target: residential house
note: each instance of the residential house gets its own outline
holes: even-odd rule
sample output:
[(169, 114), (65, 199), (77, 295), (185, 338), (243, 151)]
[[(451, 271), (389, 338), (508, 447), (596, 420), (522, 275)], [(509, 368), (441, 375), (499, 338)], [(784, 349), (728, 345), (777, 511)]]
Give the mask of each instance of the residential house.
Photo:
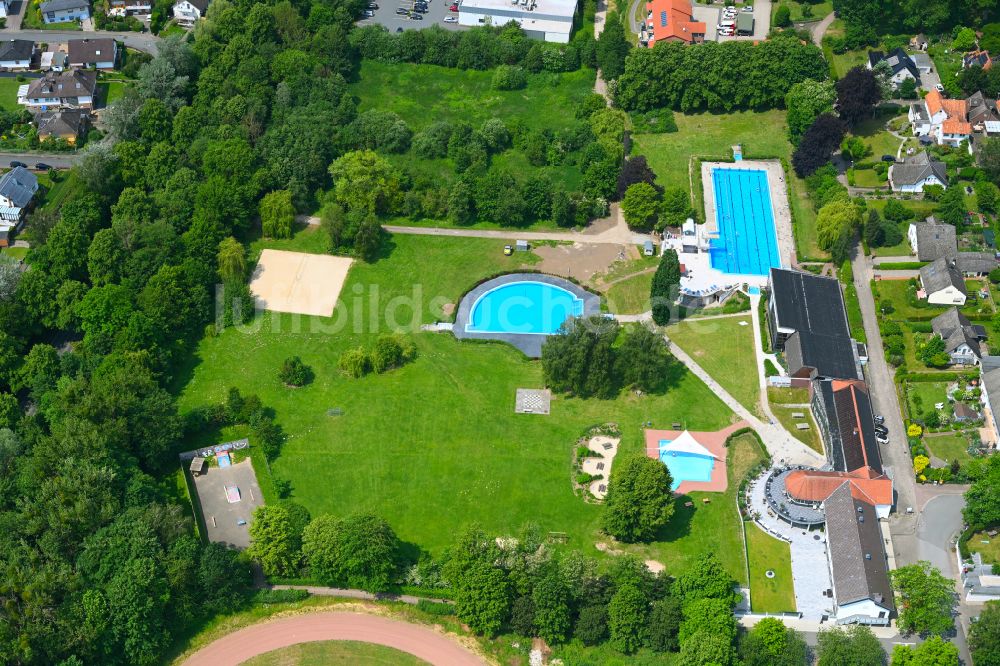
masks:
[(990, 252), (960, 252), (952, 257), (952, 261), (960, 272), (967, 277), (980, 277), (986, 275), (996, 268), (998, 264), (995, 255)]
[(929, 44), (929, 40), (922, 32), (910, 39), (909, 44), (910, 47), (919, 51), (927, 51)]
[(864, 499), (856, 498), (850, 484), (842, 484), (823, 503), (825, 517), (828, 558), (835, 607), (833, 619), (839, 624), (888, 625), (895, 610), (888, 572), (888, 560), (875, 506)]
[(18, 103), (25, 106), (31, 111), (40, 111), (78, 108), (89, 109), (93, 108), (96, 89), (96, 73), (92, 71), (72, 70), (61, 72), (51, 72), (20, 87), (18, 91)]
[(89, 115), (86, 111), (78, 109), (69, 109), (39, 114), (36, 118), (38, 127), (37, 131), (40, 140), (55, 139), (61, 139), (72, 145), (76, 144), (80, 137), (86, 133), (89, 122)]
[(173, 4), (173, 15), (178, 24), (190, 26), (198, 20), (203, 17), (209, 4), (209, 0), (179, 0)]
[(857, 379), (862, 376), (857, 346), (852, 339), (839, 282), (835, 279), (787, 269), (771, 268), (770, 285), (771, 296), (768, 301), (768, 324), (772, 344), (777, 351), (784, 351), (789, 374), (794, 379), (806, 380), (818, 377)]
[(49, 71), (61, 72), (68, 68), (68, 55), (62, 51), (46, 51), (41, 54), (39, 69), (44, 72)]
[(951, 358), (952, 364), (965, 365), (974, 365), (978, 363), (982, 355), (981, 342), (988, 337), (984, 327), (972, 324), (956, 307), (953, 307), (931, 320), (932, 331), (943, 339), (945, 343), (945, 351)]
[(44, 23), (48, 24), (77, 21), (81, 21), (90, 18), (90, 7), (89, 0), (48, 0), (40, 4), (40, 10)]
[(987, 50), (977, 50), (964, 53), (962, 60), (962, 68), (978, 66), (986, 70), (990, 69), (992, 65), (993, 60)]
[(945, 164), (939, 161), (931, 159), (925, 150), (920, 153), (897, 162), (890, 166), (888, 172), (888, 180), (893, 191), (915, 193), (922, 192), (926, 186), (935, 185), (947, 187), (947, 177)]
[(126, 16), (138, 14), (143, 15), (151, 13), (152, 5), (151, 0), (110, 0), (108, 14), (112, 16)]
[(981, 133), (986, 130), (986, 123), (990, 123), (1000, 121), (1000, 111), (995, 100), (988, 100), (980, 90), (970, 95), (966, 100), (966, 117), (972, 128), (973, 134)]
[(966, 423), (974, 421), (978, 421), (983, 417), (980, 413), (965, 403), (963, 402), (955, 402), (953, 405), (953, 421), (961, 423)]
[(887, 54), (881, 51), (869, 51), (868, 56), (867, 69), (872, 70), (882, 62), (886, 62), (891, 73), (890, 78), (894, 87), (898, 88), (901, 83), (908, 78), (920, 84), (920, 72), (914, 62), (900, 46)]
[(963, 571), (961, 576), (963, 587), (966, 593), (965, 600), (966, 604), (984, 604), (991, 601), (1000, 601), (1000, 577), (993, 564), (983, 564), (981, 553), (972, 553), (973, 564)]
[(7, 70), (26, 70), (31, 68), (33, 57), (35, 53), (35, 43), (31, 40), (12, 39), (0, 41), (0, 69)]
[(914, 254), (919, 261), (933, 261), (940, 258), (957, 254), (957, 245), (956, 230), (953, 225), (938, 223), (933, 217), (929, 217), (926, 222), (910, 223), (908, 230), (908, 239)]
[(691, 4), (689, 0), (650, 0), (646, 3), (647, 17), (644, 29), (646, 44), (650, 49), (657, 43), (662, 41), (679, 42), (688, 44), (704, 42), (706, 30), (706, 23), (694, 20)]
[(859, 380), (835, 380), (825, 379), (812, 381), (811, 408), (824, 442), (828, 461), (834, 470), (840, 472), (851, 472), (864, 468), (873, 470), (877, 474), (883, 474), (882, 462), (879, 447), (875, 437), (874, 420), (867, 384)]
[(923, 101), (911, 105), (908, 114), (914, 136), (928, 136), (938, 144), (958, 147), (965, 141), (970, 141), (973, 129), (968, 121), (968, 110), (966, 100), (945, 99), (937, 89), (929, 91)]
[(68, 62), (71, 67), (82, 68), (89, 68), (103, 70), (113, 70), (117, 64), (118, 52), (118, 46), (115, 40), (110, 38), (100, 38), (96, 39), (77, 39), (68, 41)]
[(981, 380), (981, 399), (983, 407), (984, 428), (980, 430), (982, 443), (996, 447), (1000, 442), (1000, 425), (998, 421), (1000, 417), (1000, 356), (983, 355), (980, 360)]
[(8, 245), (12, 235), (19, 227), (38, 188), (38, 182), (35, 175), (23, 167), (16, 167), (0, 177), (0, 248)]
[(963, 306), (967, 299), (967, 293), (964, 282), (963, 276), (956, 266), (955, 262), (948, 257), (942, 257), (919, 269), (919, 276), (920, 283), (929, 304)]

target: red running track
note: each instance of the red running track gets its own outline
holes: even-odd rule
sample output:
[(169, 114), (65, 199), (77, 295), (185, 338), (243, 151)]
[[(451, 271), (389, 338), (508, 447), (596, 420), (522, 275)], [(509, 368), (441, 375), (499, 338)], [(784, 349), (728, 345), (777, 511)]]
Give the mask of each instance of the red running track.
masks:
[(247, 627), (217, 640), (197, 652), (184, 662), (184, 666), (235, 666), (255, 656), (303, 642), (335, 640), (349, 640), (378, 644), (409, 653), (435, 666), (485, 666), (487, 662), (453, 640), (426, 627), (372, 615), (344, 612), (317, 612), (275, 620)]

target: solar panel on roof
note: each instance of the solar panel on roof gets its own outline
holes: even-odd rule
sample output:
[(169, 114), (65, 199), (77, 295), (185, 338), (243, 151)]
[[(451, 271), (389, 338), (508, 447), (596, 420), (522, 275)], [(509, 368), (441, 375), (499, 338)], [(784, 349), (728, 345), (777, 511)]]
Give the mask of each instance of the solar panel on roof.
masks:
[(667, 12), (665, 11), (661, 11), (660, 15), (660, 19), (661, 27), (666, 27), (667, 25)]

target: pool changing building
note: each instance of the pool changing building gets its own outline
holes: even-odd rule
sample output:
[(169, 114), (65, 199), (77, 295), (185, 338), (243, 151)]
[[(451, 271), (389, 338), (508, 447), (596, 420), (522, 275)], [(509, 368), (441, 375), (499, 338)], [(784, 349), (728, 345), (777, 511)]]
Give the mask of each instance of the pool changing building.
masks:
[(577, 7), (577, 0), (464, 0), (460, 3), (459, 24), (465, 26), (475, 26), (486, 25), (501, 26), (511, 21), (517, 22), (530, 37), (556, 43), (569, 43)]

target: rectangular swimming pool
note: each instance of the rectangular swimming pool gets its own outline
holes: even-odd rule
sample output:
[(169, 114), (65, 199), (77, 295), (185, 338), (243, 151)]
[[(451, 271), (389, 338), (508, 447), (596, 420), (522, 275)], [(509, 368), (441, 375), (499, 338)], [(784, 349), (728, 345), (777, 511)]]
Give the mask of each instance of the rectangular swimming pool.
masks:
[(775, 225), (767, 172), (762, 170), (714, 168), (712, 174), (718, 237), (710, 241), (710, 258), (712, 267), (724, 273), (752, 275), (768, 275), (770, 267), (780, 267), (781, 263), (777, 243)]

